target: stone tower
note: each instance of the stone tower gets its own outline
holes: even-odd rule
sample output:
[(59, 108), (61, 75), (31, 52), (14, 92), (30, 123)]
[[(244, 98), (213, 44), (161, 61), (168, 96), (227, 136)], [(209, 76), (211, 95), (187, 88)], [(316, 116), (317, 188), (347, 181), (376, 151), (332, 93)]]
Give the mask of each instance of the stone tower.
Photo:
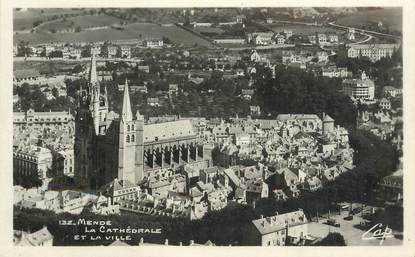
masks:
[(131, 108), (128, 84), (126, 79), (124, 89), (123, 104), (122, 111), (119, 123), (119, 127), (118, 164), (118, 179), (127, 180), (131, 182), (136, 183), (143, 178), (143, 133), (144, 121), (141, 115), (137, 111), (137, 117), (134, 119)]
[(328, 115), (324, 113), (323, 114), (323, 135), (325, 135), (332, 132), (334, 129), (334, 119), (333, 119)]

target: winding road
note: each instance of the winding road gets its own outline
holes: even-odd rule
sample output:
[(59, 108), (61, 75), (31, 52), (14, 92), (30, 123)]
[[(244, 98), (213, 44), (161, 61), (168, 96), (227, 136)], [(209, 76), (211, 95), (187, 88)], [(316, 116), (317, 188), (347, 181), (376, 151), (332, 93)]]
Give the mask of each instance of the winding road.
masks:
[(367, 34), (371, 34), (383, 36), (392, 37), (397, 39), (401, 39), (401, 37), (395, 35), (378, 32), (375, 31), (365, 30), (357, 28), (340, 25), (336, 24), (333, 22), (329, 22), (328, 25), (335, 27), (346, 29), (350, 29), (351, 28), (355, 29), (355, 31), (360, 33), (363, 34), (363, 33), (367, 35)]

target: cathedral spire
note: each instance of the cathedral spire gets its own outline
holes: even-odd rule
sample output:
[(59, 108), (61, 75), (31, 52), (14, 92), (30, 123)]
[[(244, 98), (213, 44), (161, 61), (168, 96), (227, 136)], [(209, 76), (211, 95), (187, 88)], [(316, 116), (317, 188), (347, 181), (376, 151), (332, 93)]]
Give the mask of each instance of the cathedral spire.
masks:
[(91, 63), (89, 73), (89, 82), (92, 86), (93, 85), (98, 83), (98, 80), (96, 68), (96, 61), (95, 56), (96, 55), (92, 54)]
[(125, 81), (124, 92), (123, 102), (122, 113), (122, 120), (125, 121), (131, 121), (133, 117), (132, 116), (131, 106), (130, 101), (129, 90), (127, 81), (127, 77)]

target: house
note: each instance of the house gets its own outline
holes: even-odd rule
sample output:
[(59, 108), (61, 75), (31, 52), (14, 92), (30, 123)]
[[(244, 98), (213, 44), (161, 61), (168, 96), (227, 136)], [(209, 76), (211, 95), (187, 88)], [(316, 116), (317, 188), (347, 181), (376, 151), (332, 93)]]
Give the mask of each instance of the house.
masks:
[(251, 62), (259, 62), (261, 61), (261, 57), (260, 56), (256, 50), (253, 50), (250, 55), (250, 58)]
[(240, 90), (243, 92), (241, 94), (243, 98), (247, 100), (251, 100), (253, 95), (254, 95), (254, 90), (252, 89), (244, 89)]
[(60, 209), (60, 203), (59, 192), (57, 191), (49, 190), (45, 192), (43, 197), (44, 201), (45, 209), (49, 210), (56, 211)]
[(245, 21), (246, 16), (244, 15), (237, 15), (236, 18), (236, 23), (243, 23), (244, 19)]
[(118, 49), (118, 55), (122, 58), (127, 58), (127, 59), (131, 58), (131, 47), (129, 46), (119, 46)]
[(92, 201), (92, 205), (91, 210), (92, 213), (105, 216), (106, 215), (120, 214), (120, 209), (118, 204), (111, 204), (110, 198), (104, 196), (100, 194), (99, 196)]
[(318, 60), (319, 63), (328, 62), (328, 56), (327, 52), (323, 51), (318, 51), (317, 53), (316, 51), (316, 56)]
[(145, 47), (150, 48), (158, 48), (163, 47), (163, 43), (164, 43), (162, 39), (147, 39), (149, 40), (144, 40), (144, 42), (143, 42)]
[(185, 193), (186, 191), (186, 178), (184, 175), (180, 174), (175, 174), (175, 175), (160, 177), (151, 177), (149, 180), (148, 185), (149, 193), (153, 196), (161, 197), (162, 198), (166, 198), (168, 194), (169, 190), (170, 191), (181, 193)]
[(396, 50), (397, 51), (400, 46), (400, 44), (350, 44), (352, 45), (348, 45), (347, 56), (350, 58), (355, 58), (368, 57), (371, 62), (375, 62), (381, 59), (382, 58), (390, 58), (393, 54)]
[(315, 35), (310, 35), (309, 34), (308, 39), (311, 44), (316, 44), (317, 40), (316, 42), (317, 39)]
[(276, 189), (272, 191), (272, 197), (277, 200), (279, 201), (283, 201), (287, 199), (288, 199), (288, 197), (284, 192), (284, 191), (280, 189)]
[(283, 33), (285, 36), (285, 38), (288, 40), (291, 36), (292, 38), (293, 33), (294, 32), (290, 29), (285, 29), (284, 28)]
[(117, 46), (113, 45), (103, 45), (101, 48), (101, 55), (106, 58), (113, 58), (117, 56), (118, 48)]
[(256, 45), (267, 45), (272, 44), (274, 43), (273, 39), (274, 33), (272, 32), (255, 32), (247, 35), (247, 42)]
[(304, 245), (306, 239), (308, 234), (308, 220), (303, 211), (301, 210), (282, 214), (278, 214), (268, 217), (263, 217), (261, 214), (261, 218), (254, 220), (244, 229), (243, 238), (244, 245), (259, 246), (273, 246), (296, 245)]
[(327, 35), (323, 33), (318, 33), (316, 37), (317, 39), (317, 43), (320, 45), (325, 45), (327, 42)]
[(43, 228), (33, 233), (18, 230), (14, 230), (13, 233), (13, 242), (15, 246), (53, 246), (53, 236), (46, 227), (43, 227)]
[(329, 42), (332, 43), (338, 43), (339, 41), (338, 35), (336, 34), (329, 34)]
[(138, 65), (136, 66), (139, 71), (144, 71), (142, 72), (149, 73), (150, 71), (150, 67), (147, 65)]
[(347, 70), (347, 67), (342, 68), (344, 67), (328, 66), (330, 67), (322, 67), (321, 69), (321, 73), (323, 77), (327, 77), (332, 78), (336, 77), (337, 78), (344, 78), (351, 77), (352, 75), (352, 73)]
[(268, 198), (269, 194), (269, 189), (268, 185), (264, 182), (262, 178), (258, 178), (254, 179), (250, 179), (245, 182), (245, 186), (244, 188), (246, 192), (246, 202), (249, 204), (260, 199), (261, 198)]
[(285, 39), (284, 35), (280, 34), (277, 34), (274, 38), (276, 42), (278, 45), (282, 45), (285, 44), (286, 38)]
[(350, 31), (346, 33), (346, 38), (351, 41), (354, 41), (355, 39), (355, 33), (354, 32), (350, 32)]
[(251, 116), (259, 116), (261, 114), (261, 110), (259, 105), (253, 105), (255, 106), (250, 105), (250, 112)]
[(159, 107), (160, 106), (160, 102), (158, 97), (151, 97), (147, 98), (147, 104), (151, 106)]
[(273, 174), (267, 179), (271, 189), (282, 189), (287, 195), (291, 197), (295, 197), (299, 196), (299, 193), (298, 186), (300, 182), (298, 175), (291, 169), (286, 167), (280, 170), (279, 170)]
[(127, 180), (123, 180), (115, 179), (113, 181), (103, 186), (100, 190), (104, 196), (109, 198), (111, 201), (109, 202), (113, 205), (123, 200), (132, 199), (136, 199), (138, 196), (140, 191), (140, 187)]
[(306, 190), (312, 191), (316, 191), (321, 188), (322, 188), (322, 182), (317, 176), (313, 176), (313, 177), (308, 178), (302, 187)]
[(179, 90), (178, 84), (169, 84), (169, 93), (172, 94), (177, 94)]
[(235, 71), (235, 75), (238, 76), (244, 76), (245, 74), (244, 70), (242, 69), (236, 69)]
[(343, 86), (343, 92), (344, 94), (354, 98), (355, 99), (369, 100), (373, 100), (375, 95), (375, 85), (373, 81), (371, 79), (367, 78), (365, 72), (362, 72), (361, 78), (359, 79), (347, 79), (343, 80), (342, 84)]
[(402, 89), (397, 88), (390, 86), (386, 86), (383, 88), (383, 92), (385, 96), (389, 96), (394, 97), (402, 95)]
[(222, 173), (217, 166), (213, 166), (205, 169), (200, 170), (199, 180), (203, 182), (204, 184), (213, 183), (218, 177), (220, 173)]
[(379, 102), (379, 107), (383, 110), (390, 110), (391, 108), (391, 102), (390, 100), (386, 98), (382, 98)]
[(101, 47), (98, 45), (88, 45), (86, 49), (89, 55), (92, 56), (98, 56), (101, 52)]
[(377, 194), (377, 198), (393, 203), (398, 203), (402, 201), (403, 199), (403, 171), (404, 170), (400, 169), (396, 171), (392, 174), (392, 175), (384, 177), (378, 184)]
[(79, 214), (82, 212), (84, 207), (89, 204), (90, 200), (89, 194), (85, 194), (81, 192), (70, 190), (65, 190), (61, 192), (60, 193), (60, 207), (64, 212), (68, 212), (74, 214)]
[(234, 135), (235, 145), (241, 147), (248, 146), (250, 144), (251, 140), (249, 134), (245, 133), (241, 132), (243, 133), (238, 133)]
[(55, 51), (55, 47), (54, 46), (46, 45), (43, 47), (43, 54), (47, 57), (49, 57), (50, 53), (54, 51)]

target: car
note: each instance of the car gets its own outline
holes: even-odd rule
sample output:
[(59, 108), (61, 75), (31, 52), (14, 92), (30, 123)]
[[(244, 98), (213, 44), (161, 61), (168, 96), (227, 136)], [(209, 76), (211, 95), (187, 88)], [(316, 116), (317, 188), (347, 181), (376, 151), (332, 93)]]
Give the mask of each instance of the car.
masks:
[(340, 223), (336, 222), (338, 221), (334, 219), (328, 219), (326, 223), (329, 225), (337, 227), (340, 227)]
[(349, 220), (347, 221), (353, 220), (353, 215), (350, 215), (345, 217), (344, 216), (344, 220)]
[(347, 210), (350, 206), (348, 204), (344, 204), (342, 205), (341, 206), (342, 211), (343, 210)]
[(356, 208), (355, 208), (352, 210), (351, 210), (349, 214), (352, 215), (354, 215), (360, 213), (362, 210), (362, 208), (358, 207)]

